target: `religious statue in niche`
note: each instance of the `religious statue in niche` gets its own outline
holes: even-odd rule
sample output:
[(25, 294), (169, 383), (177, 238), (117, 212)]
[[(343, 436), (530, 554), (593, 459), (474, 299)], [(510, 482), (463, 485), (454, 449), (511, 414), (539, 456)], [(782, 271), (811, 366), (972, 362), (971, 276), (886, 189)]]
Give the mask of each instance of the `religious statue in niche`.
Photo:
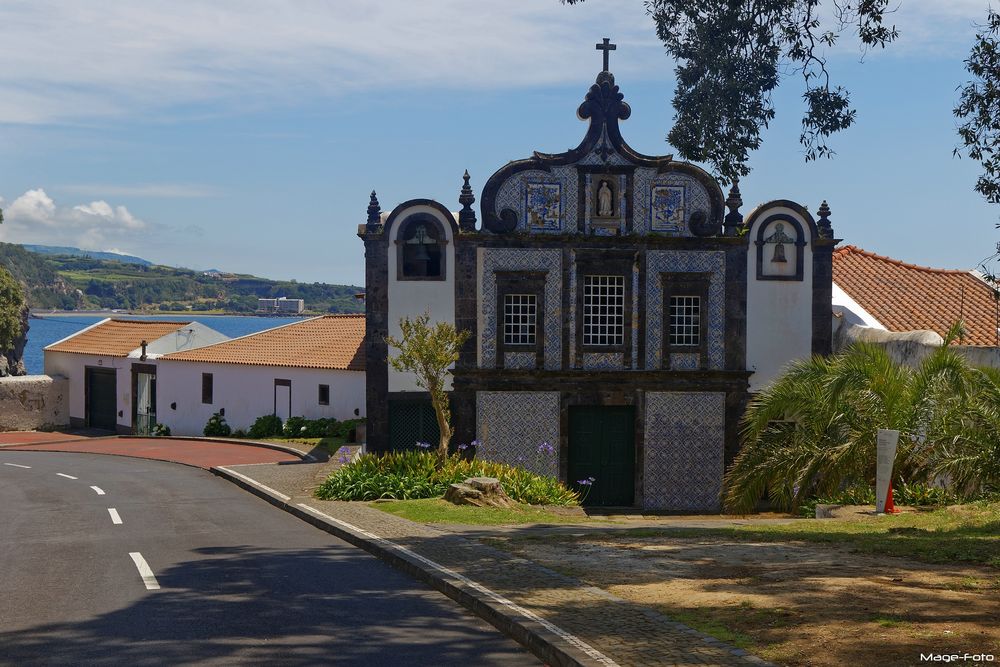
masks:
[(599, 184), (597, 195), (597, 203), (596, 207), (598, 217), (612, 217), (614, 214), (613, 193), (608, 181), (602, 179)]
[(771, 260), (772, 263), (787, 263), (785, 248), (785, 243), (794, 243), (795, 239), (787, 235), (784, 231), (784, 224), (778, 221), (775, 225), (775, 231), (769, 236), (764, 239), (764, 243), (775, 245)]
[(544, 229), (559, 230), (561, 225), (561, 186), (557, 183), (528, 183), (526, 187), (526, 216), (529, 229)]
[(653, 231), (680, 232), (683, 227), (685, 211), (685, 190), (684, 186), (662, 185), (653, 185), (651, 193), (651, 227)]

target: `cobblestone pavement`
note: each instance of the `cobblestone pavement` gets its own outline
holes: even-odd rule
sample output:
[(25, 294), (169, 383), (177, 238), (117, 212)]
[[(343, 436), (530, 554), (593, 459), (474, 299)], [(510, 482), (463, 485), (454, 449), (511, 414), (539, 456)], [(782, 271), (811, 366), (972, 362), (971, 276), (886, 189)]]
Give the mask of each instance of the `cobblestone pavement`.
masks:
[(290, 497), (288, 505), (306, 505), (334, 518), (402, 546), (489, 589), (577, 637), (607, 658), (593, 664), (632, 666), (659, 665), (766, 665), (762, 660), (674, 621), (654, 611), (629, 602), (532, 562), (501, 551), (452, 531), (415, 523), (371, 508), (367, 504), (319, 500), (311, 496), (312, 489), (340, 464), (335, 461), (322, 464), (235, 466), (228, 468)]

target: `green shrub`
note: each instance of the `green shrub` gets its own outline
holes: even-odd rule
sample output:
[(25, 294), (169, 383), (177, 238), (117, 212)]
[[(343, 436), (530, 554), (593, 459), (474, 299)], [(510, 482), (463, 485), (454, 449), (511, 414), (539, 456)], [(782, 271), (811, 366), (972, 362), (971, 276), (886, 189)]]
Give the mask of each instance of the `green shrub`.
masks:
[(161, 423), (156, 423), (152, 429), (151, 435), (156, 436), (171, 436), (171, 431), (169, 427)]
[(210, 437), (225, 437), (231, 435), (231, 427), (226, 423), (225, 419), (221, 414), (217, 412), (210, 417), (203, 431), (204, 435)]
[(252, 438), (263, 438), (275, 436), (282, 434), (282, 419), (276, 415), (272, 414), (258, 417), (248, 431), (248, 435)]
[(320, 486), (316, 493), (319, 498), (330, 500), (373, 500), (384, 498), (402, 500), (441, 497), (450, 485), (477, 476), (498, 478), (505, 492), (516, 502), (531, 504), (560, 505), (578, 505), (580, 496), (553, 477), (541, 476), (521, 468), (498, 462), (479, 460), (466, 460), (456, 456), (450, 456), (441, 470), (436, 469), (436, 455), (425, 451), (410, 450), (379, 455), (367, 454), (360, 457), (354, 462), (339, 469)]
[(230, 437), (244, 439), (248, 437), (248, 434), (246, 430), (239, 428), (241, 429), (235, 429)]

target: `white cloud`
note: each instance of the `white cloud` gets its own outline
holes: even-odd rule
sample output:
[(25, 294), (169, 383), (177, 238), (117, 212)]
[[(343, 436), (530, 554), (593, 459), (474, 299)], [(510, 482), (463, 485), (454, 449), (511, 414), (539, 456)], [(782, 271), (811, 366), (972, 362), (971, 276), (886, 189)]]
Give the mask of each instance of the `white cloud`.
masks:
[(5, 223), (0, 226), (0, 240), (17, 243), (32, 243), (48, 245), (66, 245), (95, 250), (136, 239), (151, 230), (151, 225), (135, 216), (124, 206), (114, 206), (103, 200), (71, 206), (59, 206), (42, 188), (26, 191), (4, 208)]
[[(405, 94), (408, 86), (432, 86), (475, 90), (587, 80), (595, 74), (600, 62), (592, 44), (609, 35), (620, 45), (612, 60), (615, 73), (667, 76), (671, 68), (640, 0), (592, 0), (571, 8), (555, 0), (507, 0), (490, 3), (471, 3), (466, 0), (382, 0), (376, 3), (359, 0), (147, 0), (141, 3), (124, 0), (85, 3), (74, 0), (36, 0), (0, 4), (0, 25), (5, 26), (0, 56), (0, 123), (78, 122), (96, 118), (156, 113), (175, 107), (211, 102), (216, 110), (257, 108), (296, 103), (311, 96), (357, 94), (375, 90)], [(897, 11), (888, 19), (902, 30), (900, 40), (887, 52), (901, 57), (931, 53), (960, 60), (968, 50), (976, 21), (984, 21), (988, 0), (899, 0)], [(838, 49), (857, 49), (856, 41), (845, 36)]]

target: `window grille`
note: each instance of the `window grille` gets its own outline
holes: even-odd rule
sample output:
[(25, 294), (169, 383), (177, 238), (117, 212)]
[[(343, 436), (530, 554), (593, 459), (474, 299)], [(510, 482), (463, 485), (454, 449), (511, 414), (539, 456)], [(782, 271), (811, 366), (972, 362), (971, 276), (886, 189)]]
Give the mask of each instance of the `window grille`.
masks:
[(700, 310), (701, 300), (699, 296), (670, 296), (670, 346), (698, 346), (700, 342)]
[(505, 294), (504, 299), (504, 345), (534, 345), (536, 341), (537, 303), (535, 294)]
[(615, 346), (624, 344), (625, 276), (584, 275), (583, 314), (583, 345), (588, 346)]

